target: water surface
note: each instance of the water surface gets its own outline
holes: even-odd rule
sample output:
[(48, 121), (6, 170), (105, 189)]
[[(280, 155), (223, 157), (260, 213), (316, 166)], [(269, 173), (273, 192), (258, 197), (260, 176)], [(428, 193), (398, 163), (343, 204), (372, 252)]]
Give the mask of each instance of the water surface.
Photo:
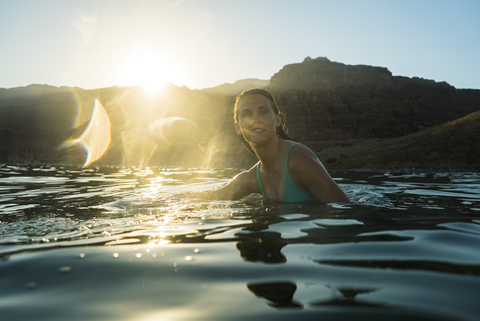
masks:
[(355, 318), (362, 320), (480, 320), (478, 301), (480, 295), (480, 174), (467, 172), (433, 173), (409, 171), (385, 172), (364, 171), (332, 172), (333, 177), (352, 200), (352, 204), (283, 204), (266, 202), (257, 194), (238, 201), (208, 201), (189, 197), (188, 192), (217, 187), (229, 181), (238, 171), (155, 168), (144, 170), (129, 168), (24, 167), (2, 165), (0, 169), (0, 312), (3, 320), (240, 320), (248, 319), (289, 320), (293, 318), (339, 320)]

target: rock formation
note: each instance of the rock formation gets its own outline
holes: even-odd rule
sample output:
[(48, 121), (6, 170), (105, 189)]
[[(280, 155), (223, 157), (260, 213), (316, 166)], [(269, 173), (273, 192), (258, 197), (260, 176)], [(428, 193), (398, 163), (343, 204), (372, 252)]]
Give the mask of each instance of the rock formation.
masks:
[(216, 87), (210, 88), (206, 88), (199, 91), (205, 93), (220, 95), (233, 95), (235, 96), (247, 89), (254, 88), (265, 88), (270, 82), (270, 80), (263, 80), (252, 78), (246, 79), (236, 81), (232, 84), (223, 84)]
[[(162, 93), (152, 97), (137, 87), (115, 87), (92, 90), (38, 85), (0, 90), (0, 163), (66, 163), (83, 164), (89, 144), (68, 144), (81, 135), (90, 124), (95, 101), (103, 106), (111, 124), (109, 148), (95, 164), (137, 166), (246, 167), (253, 165), (256, 160), (243, 146), (234, 129), (232, 112), (235, 96), (243, 90), (252, 87), (264, 87), (273, 93), (281, 110), (287, 115), (287, 125), (290, 135), (296, 140), (304, 143), (328, 158), (327, 166), (339, 167), (340, 155), (327, 153), (327, 148), (350, 145), (365, 146), (360, 143), (366, 140), (371, 142), (405, 136), (439, 124), (450, 122), (480, 110), (480, 90), (456, 89), (444, 82), (438, 83), (432, 80), (394, 76), (385, 68), (366, 66), (352, 66), (330, 61), (326, 58), (306, 59), (301, 63), (285, 66), (268, 81), (249, 79), (202, 90), (191, 90), (186, 87), (170, 86)], [(471, 157), (472, 154), (464, 153), (457, 157)], [(449, 135), (458, 135), (454, 129)], [(448, 152), (438, 149), (439, 154)]]
[(480, 110), (466, 116), (453, 121), (431, 127), (412, 134), (397, 138), (382, 140), (368, 140), (355, 145), (346, 144), (324, 150), (317, 154), (327, 167), (340, 169), (363, 168), (405, 168), (428, 169), (471, 169), (480, 170), (480, 127)]
[(284, 66), (279, 72), (272, 76), (270, 83), (270, 88), (280, 91), (294, 90), (311, 91), (318, 91), (335, 90), (341, 87), (348, 86), (390, 86), (392, 79), (392, 73), (386, 68), (358, 65), (352, 66), (330, 61), (329, 59), (322, 57), (314, 59), (307, 57), (302, 63), (292, 64)]
[[(280, 107), (287, 116), (288, 127), (292, 136), (318, 150), (324, 147), (331, 146), (346, 140), (382, 138), (392, 138), (409, 134), (431, 126), (456, 119), (480, 109), (480, 90), (458, 90), (444, 82), (437, 83), (431, 80), (394, 76), (385, 68), (365, 66), (348, 66), (343, 64), (332, 62), (325, 58), (307, 59), (303, 63), (286, 66), (273, 76), (267, 89), (273, 92)], [(288, 79), (292, 79), (289, 87)]]

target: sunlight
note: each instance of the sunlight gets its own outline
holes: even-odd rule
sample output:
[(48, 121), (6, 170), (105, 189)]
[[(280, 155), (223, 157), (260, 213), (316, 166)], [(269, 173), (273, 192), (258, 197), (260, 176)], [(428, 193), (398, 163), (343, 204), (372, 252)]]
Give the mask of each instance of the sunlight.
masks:
[(139, 85), (149, 92), (154, 93), (161, 91), (166, 83), (172, 83), (180, 87), (183, 83), (180, 71), (171, 60), (163, 56), (149, 52), (140, 52), (133, 55), (125, 64), (121, 75), (119, 85), (122, 86), (132, 86)]

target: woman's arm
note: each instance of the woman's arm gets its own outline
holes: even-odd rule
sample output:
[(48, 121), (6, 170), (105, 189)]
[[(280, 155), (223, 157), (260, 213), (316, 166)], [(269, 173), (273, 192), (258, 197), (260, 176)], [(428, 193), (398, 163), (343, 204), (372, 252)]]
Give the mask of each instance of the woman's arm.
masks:
[(195, 197), (200, 197), (215, 200), (213, 199), (224, 200), (237, 200), (249, 195), (253, 193), (261, 193), (256, 183), (256, 179), (255, 166), (247, 171), (242, 172), (236, 176), (226, 185), (220, 188), (213, 190), (208, 190), (203, 192), (195, 193), (189, 195)]
[(292, 149), (289, 160), (289, 170), (294, 182), (299, 188), (309, 190), (318, 201), (327, 203), (332, 202), (341, 202), (346, 203), (350, 202), (349, 198), (345, 194), (331, 177), (315, 153), (305, 146), (299, 145)]

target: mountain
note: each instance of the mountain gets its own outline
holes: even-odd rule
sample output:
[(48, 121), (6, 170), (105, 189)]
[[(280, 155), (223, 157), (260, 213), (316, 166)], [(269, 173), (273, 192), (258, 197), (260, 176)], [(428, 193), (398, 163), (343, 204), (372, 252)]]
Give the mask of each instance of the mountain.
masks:
[(303, 63), (287, 65), (274, 75), (266, 89), (275, 94), (276, 101), (287, 116), (287, 123), (291, 134), (297, 139), (317, 150), (333, 144), (347, 140), (385, 138), (391, 138), (403, 136), (431, 126), (453, 120), (473, 112), (480, 110), (480, 90), (456, 89), (444, 82), (436, 82), (432, 80), (394, 76), (385, 68), (366, 66), (350, 66), (330, 61), (326, 58), (307, 59)]
[(264, 88), (270, 84), (270, 80), (262, 80), (254, 78), (250, 78), (248, 79), (238, 80), (232, 84), (226, 83), (228, 84), (223, 84), (215, 87), (202, 89), (201, 92), (204, 93), (214, 94), (221, 95), (237, 95), (243, 91), (247, 89), (254, 88)]
[[(35, 85), (0, 90), (0, 163), (52, 163), (83, 164), (94, 155), (103, 155), (94, 165), (215, 167), (250, 167), (257, 159), (245, 149), (233, 126), (233, 106), (237, 93), (252, 87), (263, 87), (273, 93), (280, 108), (286, 115), (290, 136), (319, 152), (328, 167), (340, 168), (344, 166), (354, 167), (393, 166), (415, 166), (406, 159), (401, 162), (377, 162), (379, 157), (369, 158), (369, 154), (353, 153), (368, 148), (366, 141), (382, 146), (390, 140), (417, 133), (419, 135), (433, 126), (455, 121), (480, 110), (480, 90), (456, 89), (446, 83), (423, 79), (394, 76), (384, 67), (351, 66), (321, 58), (312, 59), (307, 57), (303, 62), (285, 66), (269, 80), (247, 79), (197, 91), (170, 85), (160, 94), (150, 95), (139, 87), (115, 87), (87, 90), (76, 88)], [(478, 145), (461, 145), (461, 135), (466, 135), (459, 127), (453, 127), (449, 134), (457, 140), (445, 151), (440, 139), (428, 140), (426, 135), (421, 137), (432, 146), (419, 149), (451, 158), (450, 168), (465, 168), (477, 160), (468, 150)], [(433, 158), (425, 158), (418, 166), (435, 168), (443, 165)], [(366, 161), (348, 163), (346, 155), (351, 155), (349, 161), (357, 157)], [(337, 154), (342, 145), (351, 149)], [(391, 150), (385, 147), (382, 151), (386, 158)]]
[[(96, 153), (101, 148), (95, 138), (105, 130), (109, 131), (110, 141), (104, 144), (109, 147), (95, 164), (100, 165), (151, 166), (183, 166), (194, 167), (223, 166), (245, 166), (242, 160), (249, 162), (249, 156), (237, 157), (246, 151), (235, 133), (232, 110), (226, 107), (233, 105), (233, 98), (228, 99), (222, 95), (213, 95), (190, 90), (186, 87), (168, 86), (161, 94), (151, 95), (140, 87), (114, 87), (91, 90), (64, 87), (60, 88), (43, 85), (33, 85), (25, 87), (0, 90), (0, 163), (45, 163), (84, 164), (88, 154)], [(95, 117), (95, 106), (101, 106), (108, 118), (108, 122), (99, 122)], [(91, 124), (96, 128), (93, 132)]]
[(38, 158), (43, 159), (49, 158), (53, 161), (58, 159), (57, 148), (73, 134), (78, 112), (77, 100), (72, 94), (73, 89), (66, 87), (59, 88), (45, 85), (31, 85), (31, 86), (8, 89), (0, 89), (0, 161), (6, 162), (25, 161), (30, 162)]
[(436, 169), (480, 169), (480, 117), (480, 110), (459, 119), (422, 130), (418, 132), (401, 137), (385, 140), (370, 140), (354, 145), (343, 144), (345, 145), (326, 149), (317, 154), (328, 168), (403, 168)]
[(391, 85), (392, 79), (392, 74), (387, 68), (358, 65), (353, 66), (331, 61), (327, 58), (321, 57), (314, 59), (307, 57), (303, 62), (284, 66), (280, 71), (272, 76), (269, 88), (279, 91), (293, 90), (313, 91), (324, 90), (335, 90), (341, 87), (348, 86), (362, 86), (369, 85), (386, 86)]

